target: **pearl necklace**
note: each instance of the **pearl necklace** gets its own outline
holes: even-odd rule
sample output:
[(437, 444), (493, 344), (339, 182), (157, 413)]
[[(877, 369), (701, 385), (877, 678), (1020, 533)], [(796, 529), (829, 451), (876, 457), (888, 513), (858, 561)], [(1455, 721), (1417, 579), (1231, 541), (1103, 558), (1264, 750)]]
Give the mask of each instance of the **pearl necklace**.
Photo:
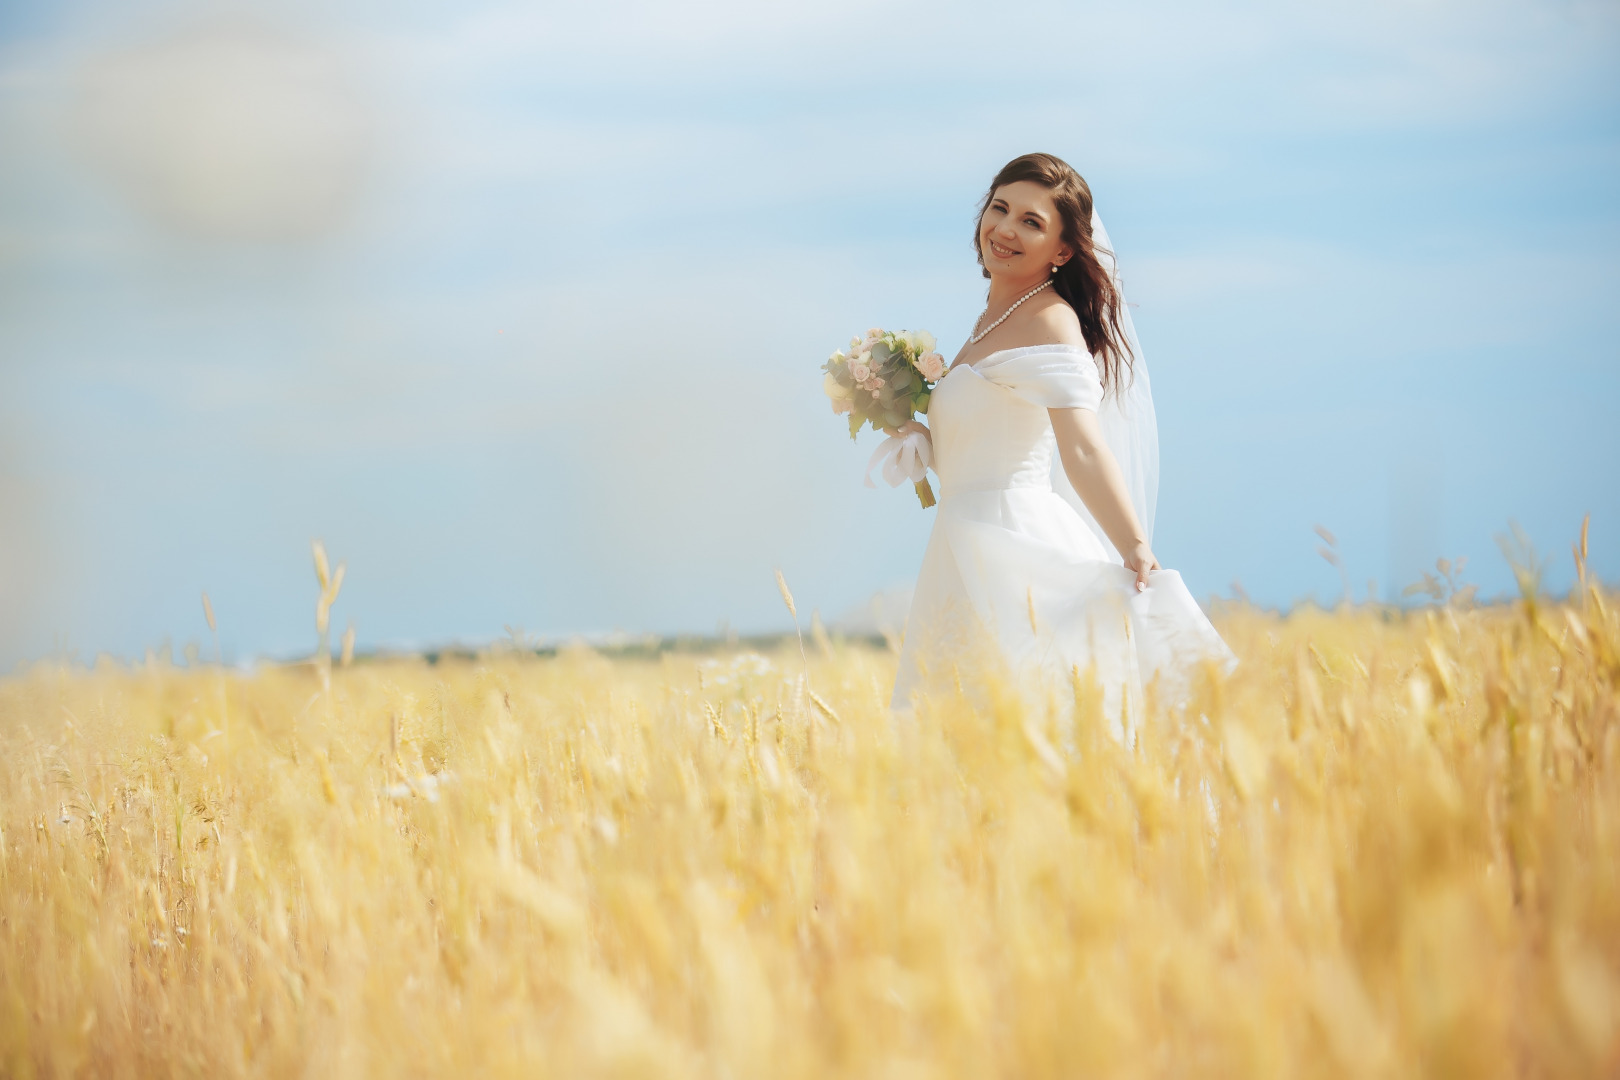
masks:
[[(1014, 302), (1002, 315), (983, 330), (969, 337), (969, 344), (976, 344), (1003, 322), (1022, 304), (1039, 292), (1051, 285), (1051, 280), (1047, 279)], [(984, 318), (982, 313), (979, 319), (975, 325)]]

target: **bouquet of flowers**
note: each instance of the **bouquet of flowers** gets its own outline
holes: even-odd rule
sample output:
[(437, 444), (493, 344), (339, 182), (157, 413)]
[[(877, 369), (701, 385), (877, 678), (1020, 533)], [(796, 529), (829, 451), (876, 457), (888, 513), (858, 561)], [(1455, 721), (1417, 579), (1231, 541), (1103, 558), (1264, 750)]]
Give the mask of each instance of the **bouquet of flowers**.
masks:
[(852, 338), (848, 351), (835, 351), (824, 366), (823, 387), (836, 414), (847, 414), (851, 439), (866, 425), (890, 435), (869, 463), (866, 484), (871, 487), (870, 470), (885, 458), (883, 473), (891, 486), (898, 486), (902, 478), (911, 478), (923, 508), (934, 505), (934, 495), (926, 479), (926, 469), (933, 463), (927, 435), (915, 432), (902, 435), (896, 430), (917, 415), (926, 414), (933, 385), (945, 375), (945, 360), (935, 349), (935, 337), (926, 331), (889, 331), (869, 329), (864, 338)]

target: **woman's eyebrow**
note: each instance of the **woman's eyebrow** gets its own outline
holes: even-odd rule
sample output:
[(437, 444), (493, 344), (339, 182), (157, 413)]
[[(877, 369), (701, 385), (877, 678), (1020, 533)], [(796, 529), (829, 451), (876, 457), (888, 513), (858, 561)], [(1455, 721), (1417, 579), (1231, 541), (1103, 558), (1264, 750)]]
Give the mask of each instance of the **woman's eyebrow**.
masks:
[(1030, 209), (1023, 212), (1027, 215), (1036, 218), (1044, 224), (1047, 220), (1046, 216), (1038, 211), (1033, 209)]

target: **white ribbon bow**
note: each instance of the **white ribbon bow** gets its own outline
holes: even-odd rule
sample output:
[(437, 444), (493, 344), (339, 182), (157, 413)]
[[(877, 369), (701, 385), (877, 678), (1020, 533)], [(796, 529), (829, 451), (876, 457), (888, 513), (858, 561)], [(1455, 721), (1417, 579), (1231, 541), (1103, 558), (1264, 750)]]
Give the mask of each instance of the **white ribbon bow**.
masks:
[(870, 472), (881, 460), (883, 464), (882, 475), (891, 487), (898, 487), (905, 479), (920, 484), (926, 477), (926, 472), (933, 464), (931, 438), (925, 432), (911, 431), (903, 435), (891, 436), (878, 446), (869, 461), (864, 481), (865, 487), (875, 487)]

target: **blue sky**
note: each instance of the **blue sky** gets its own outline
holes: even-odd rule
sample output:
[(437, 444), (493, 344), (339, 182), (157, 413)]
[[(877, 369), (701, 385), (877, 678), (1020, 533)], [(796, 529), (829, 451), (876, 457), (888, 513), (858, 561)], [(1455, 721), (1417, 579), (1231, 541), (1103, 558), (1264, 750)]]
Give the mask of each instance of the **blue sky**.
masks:
[(770, 569), (782, 566), (802, 605), (836, 619), (915, 574), (930, 521), (905, 492), (859, 485), (871, 438), (852, 446), (819, 395), (817, 366), (833, 345), (870, 325), (929, 328), (954, 350), (984, 299), (968, 243), (975, 200), (1002, 161), (1035, 148), (1062, 154), (1088, 177), (1116, 245), (1155, 383), (1164, 463), (1155, 548), (1201, 597), (1241, 588), (1269, 605), (1338, 597), (1341, 579), (1316, 553), (1315, 524), (1335, 532), (1357, 597), (1410, 581), (1438, 555), (1470, 557), (1467, 578), (1494, 594), (1512, 582), (1492, 539), (1516, 520), (1549, 557), (1548, 583), (1568, 585), (1568, 545), (1590, 512), (1596, 569), (1620, 577), (1620, 355), (1620, 10), (1605, 2), (1020, 5), (837, 3), (775, 8), (752, 4), (237, 3), (0, 4), (0, 665), (65, 649), (125, 655), (205, 636), (197, 592), (211, 591), (229, 655), (289, 655), (312, 643), (312, 537), (350, 565), (334, 618), (370, 646), (489, 641), (511, 624), (540, 635), (785, 626)]

